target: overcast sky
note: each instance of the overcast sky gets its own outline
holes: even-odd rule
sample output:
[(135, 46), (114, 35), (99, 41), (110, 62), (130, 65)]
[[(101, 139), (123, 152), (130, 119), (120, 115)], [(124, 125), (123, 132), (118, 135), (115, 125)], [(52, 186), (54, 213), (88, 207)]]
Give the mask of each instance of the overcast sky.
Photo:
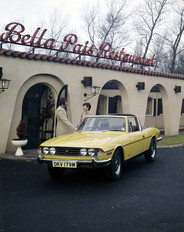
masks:
[(30, 21), (39, 23), (40, 19), (46, 19), (51, 12), (53, 8), (60, 10), (65, 12), (69, 14), (71, 13), (76, 15), (80, 8), (80, 5), (83, 6), (85, 1), (86, 2), (98, 2), (95, 0), (79, 0), (81, 1), (75, 0), (1, 0), (1, 9), (3, 9), (0, 16), (1, 18), (1, 24), (7, 23), (7, 20), (11, 21), (12, 20), (24, 20), (26, 24), (31, 22)]
[(68, 16), (68, 20), (73, 25), (80, 21), (81, 14), (83, 7), (87, 5), (88, 4), (93, 5), (91, 4), (96, 4), (103, 5), (103, 4), (105, 0), (49, 0), (1, 0), (0, 26), (1, 31), (5, 25), (12, 21), (23, 22), (26, 28), (30, 26), (33, 28), (40, 26), (41, 21), (48, 21), (49, 18), (54, 9), (56, 9), (63, 14), (65, 14)]
[[(73, 32), (79, 35), (80, 28), (83, 26), (81, 16), (83, 14), (84, 10), (87, 6), (99, 5), (100, 10), (104, 10), (106, 6), (105, 1), (107, 0), (1, 0), (1, 4), (0, 25), (0, 34), (4, 32), (4, 27), (9, 23), (14, 21), (22, 23), (25, 27), (25, 33), (31, 34), (38, 27), (42, 27), (47, 28), (47, 25), (43, 24), (42, 21), (48, 22), (51, 15), (54, 9), (57, 9), (61, 14), (65, 14), (68, 18), (67, 20), (69, 33)], [(129, 3), (136, 4), (142, 0), (128, 0)], [(74, 31), (70, 31), (70, 28), (74, 28)], [(113, 1), (119, 1), (115, 0)]]

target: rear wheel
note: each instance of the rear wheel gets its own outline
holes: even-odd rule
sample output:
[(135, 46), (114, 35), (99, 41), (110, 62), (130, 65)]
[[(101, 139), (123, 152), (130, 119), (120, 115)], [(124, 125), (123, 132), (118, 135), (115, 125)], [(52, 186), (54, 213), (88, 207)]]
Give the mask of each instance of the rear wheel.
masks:
[(114, 181), (119, 179), (121, 177), (122, 169), (122, 156), (121, 152), (117, 150), (114, 154), (111, 161), (110, 166), (109, 164), (106, 168), (106, 174), (107, 178)]
[(144, 157), (145, 155), (145, 160), (148, 162), (153, 162), (155, 160), (157, 151), (156, 144), (154, 139), (152, 139), (150, 145), (149, 150), (145, 152)]
[(63, 177), (65, 170), (64, 168), (59, 168), (53, 167), (50, 165), (48, 165), (48, 171), (50, 176), (54, 179), (58, 179), (62, 177)]

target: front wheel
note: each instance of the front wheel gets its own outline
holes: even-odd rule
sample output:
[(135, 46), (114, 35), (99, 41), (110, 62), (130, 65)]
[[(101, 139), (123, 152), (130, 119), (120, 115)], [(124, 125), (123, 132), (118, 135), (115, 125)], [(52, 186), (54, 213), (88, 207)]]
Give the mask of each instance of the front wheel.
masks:
[(48, 171), (50, 176), (54, 179), (58, 179), (62, 177), (63, 177), (65, 170), (64, 168), (59, 168), (53, 167), (50, 165), (48, 165)]
[(122, 169), (122, 154), (117, 149), (114, 154), (112, 158), (111, 162), (106, 168), (106, 174), (107, 178), (114, 181), (119, 179), (121, 177)]
[(145, 152), (144, 157), (145, 155), (145, 160), (148, 162), (153, 162), (155, 160), (157, 152), (156, 144), (154, 139), (152, 139), (150, 145), (149, 150)]

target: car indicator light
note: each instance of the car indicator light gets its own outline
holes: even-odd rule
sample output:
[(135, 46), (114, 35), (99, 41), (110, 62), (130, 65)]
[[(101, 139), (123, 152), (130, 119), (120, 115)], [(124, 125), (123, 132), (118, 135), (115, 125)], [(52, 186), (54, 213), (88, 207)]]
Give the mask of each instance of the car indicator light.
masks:
[(103, 149), (98, 148), (97, 151), (97, 156), (102, 156), (104, 153)]
[(38, 155), (41, 155), (42, 153), (42, 148), (40, 147), (37, 149)]

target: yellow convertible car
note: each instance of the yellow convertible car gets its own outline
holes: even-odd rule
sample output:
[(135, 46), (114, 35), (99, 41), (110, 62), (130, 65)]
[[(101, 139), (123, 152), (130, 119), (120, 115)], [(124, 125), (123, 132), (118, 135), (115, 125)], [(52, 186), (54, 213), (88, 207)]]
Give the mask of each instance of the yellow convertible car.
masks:
[(131, 114), (114, 114), (110, 115), (102, 115), (86, 117), (79, 126), (76, 132), (66, 135), (64, 135), (50, 139), (41, 144), (38, 150), (39, 154), (37, 159), (39, 163), (48, 163), (48, 172), (52, 178), (59, 178), (63, 175), (66, 168), (72, 168), (74, 169), (83, 167), (88, 168), (95, 168), (102, 167), (106, 172), (107, 177), (112, 180), (116, 180), (120, 178), (122, 171), (123, 163), (133, 158), (144, 155), (146, 161), (151, 162), (155, 160), (157, 151), (156, 146), (158, 141), (162, 139), (160, 136), (160, 131), (155, 128), (148, 128), (142, 127), (138, 117)]

